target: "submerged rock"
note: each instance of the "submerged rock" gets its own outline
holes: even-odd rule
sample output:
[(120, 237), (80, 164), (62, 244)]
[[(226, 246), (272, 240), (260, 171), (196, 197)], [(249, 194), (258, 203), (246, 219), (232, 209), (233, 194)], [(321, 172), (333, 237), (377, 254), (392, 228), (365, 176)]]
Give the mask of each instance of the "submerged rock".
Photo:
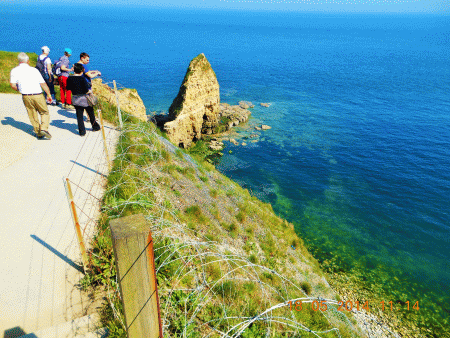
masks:
[(254, 108), (254, 104), (253, 106), (252, 102), (246, 101), (239, 101), (239, 103), (238, 103), (241, 108), (246, 109), (250, 108)]
[(267, 130), (271, 129), (271, 126), (265, 125), (261, 125), (261, 129), (263, 130)]
[(269, 103), (260, 103), (261, 106), (266, 107), (270, 107), (271, 104)]

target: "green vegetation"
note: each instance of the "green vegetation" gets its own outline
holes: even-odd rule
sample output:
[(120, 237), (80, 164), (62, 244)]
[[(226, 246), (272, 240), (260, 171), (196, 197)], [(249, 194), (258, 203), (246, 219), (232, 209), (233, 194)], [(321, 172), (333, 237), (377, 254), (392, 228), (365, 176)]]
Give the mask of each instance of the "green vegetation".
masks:
[(229, 122), (231, 122), (231, 119), (227, 117), (224, 116), (223, 115), (219, 121), (218, 125), (214, 127), (214, 134), (219, 134), (227, 131), (228, 129)]
[[(220, 157), (217, 152), (219, 151), (211, 150), (208, 145), (209, 138), (206, 135), (204, 138), (196, 141), (193, 146), (185, 150), (187, 154), (191, 155), (195, 159), (200, 162), (204, 162), (205, 161), (213, 163), (217, 162)], [(205, 170), (210, 171), (211, 168), (204, 164)]]

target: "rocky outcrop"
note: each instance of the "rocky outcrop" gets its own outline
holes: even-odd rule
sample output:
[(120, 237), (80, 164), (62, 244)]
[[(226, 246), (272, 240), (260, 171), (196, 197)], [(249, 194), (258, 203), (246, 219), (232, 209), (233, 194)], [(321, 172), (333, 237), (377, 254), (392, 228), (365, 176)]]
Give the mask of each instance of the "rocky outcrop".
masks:
[(218, 151), (222, 150), (224, 146), (224, 143), (220, 141), (216, 140), (211, 140), (209, 147), (211, 150)]
[(220, 117), (222, 121), (227, 121), (228, 125), (227, 130), (231, 129), (231, 127), (236, 126), (241, 123), (247, 122), (251, 114), (251, 112), (240, 105), (236, 105), (232, 106), (226, 103), (220, 103)]
[(218, 126), (219, 116), (219, 108), (220, 100), (219, 85), (216, 76), (203, 52), (191, 61), (177, 96), (173, 102), (169, 109), (169, 121), (163, 125), (169, 139), (176, 145), (186, 148), (190, 146), (194, 140), (200, 139), (202, 134), (212, 134), (215, 126)]
[[(117, 91), (121, 111), (126, 111), (126, 112), (138, 118), (143, 121), (147, 121), (146, 109), (144, 104), (142, 100), (135, 89), (124, 88)], [(109, 103), (113, 105), (117, 105), (116, 97), (113, 89), (106, 84), (103, 84), (101, 79), (94, 79), (92, 82), (92, 89), (94, 94), (103, 99)]]
[(254, 104), (253, 106), (252, 102), (246, 101), (239, 101), (239, 103), (238, 103), (241, 108), (246, 109), (250, 108), (254, 108)]

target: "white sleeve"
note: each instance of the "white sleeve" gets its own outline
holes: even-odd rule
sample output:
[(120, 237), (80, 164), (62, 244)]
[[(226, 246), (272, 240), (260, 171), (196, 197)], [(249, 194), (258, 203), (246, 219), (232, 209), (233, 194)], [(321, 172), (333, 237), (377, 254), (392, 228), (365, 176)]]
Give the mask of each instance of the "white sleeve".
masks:
[(17, 83), (18, 81), (15, 74), (16, 72), (13, 70), (15, 69), (11, 70), (10, 75), (10, 83)]
[(36, 68), (33, 68), (36, 78), (39, 82), (40, 84), (42, 83), (46, 83), (41, 74)]

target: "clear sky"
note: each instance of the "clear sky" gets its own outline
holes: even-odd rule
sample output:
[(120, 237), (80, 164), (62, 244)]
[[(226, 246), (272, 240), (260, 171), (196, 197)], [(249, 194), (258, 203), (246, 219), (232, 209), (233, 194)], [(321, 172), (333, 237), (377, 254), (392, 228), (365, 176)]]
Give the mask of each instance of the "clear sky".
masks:
[(450, 0), (97, 0), (93, 1), (81, 0), (39, 0), (30, 2), (25, 0), (0, 0), (0, 4), (5, 3), (10, 5), (27, 3), (32, 5), (59, 4), (81, 4), (90, 5), (90, 4), (110, 6), (129, 6), (136, 7), (140, 6), (147, 7), (167, 7), (188, 8), (192, 9), (199, 8), (230, 9), (253, 10), (315, 11), (320, 12), (355, 12), (416, 13), (420, 12), (425, 13), (435, 13), (450, 14)]

